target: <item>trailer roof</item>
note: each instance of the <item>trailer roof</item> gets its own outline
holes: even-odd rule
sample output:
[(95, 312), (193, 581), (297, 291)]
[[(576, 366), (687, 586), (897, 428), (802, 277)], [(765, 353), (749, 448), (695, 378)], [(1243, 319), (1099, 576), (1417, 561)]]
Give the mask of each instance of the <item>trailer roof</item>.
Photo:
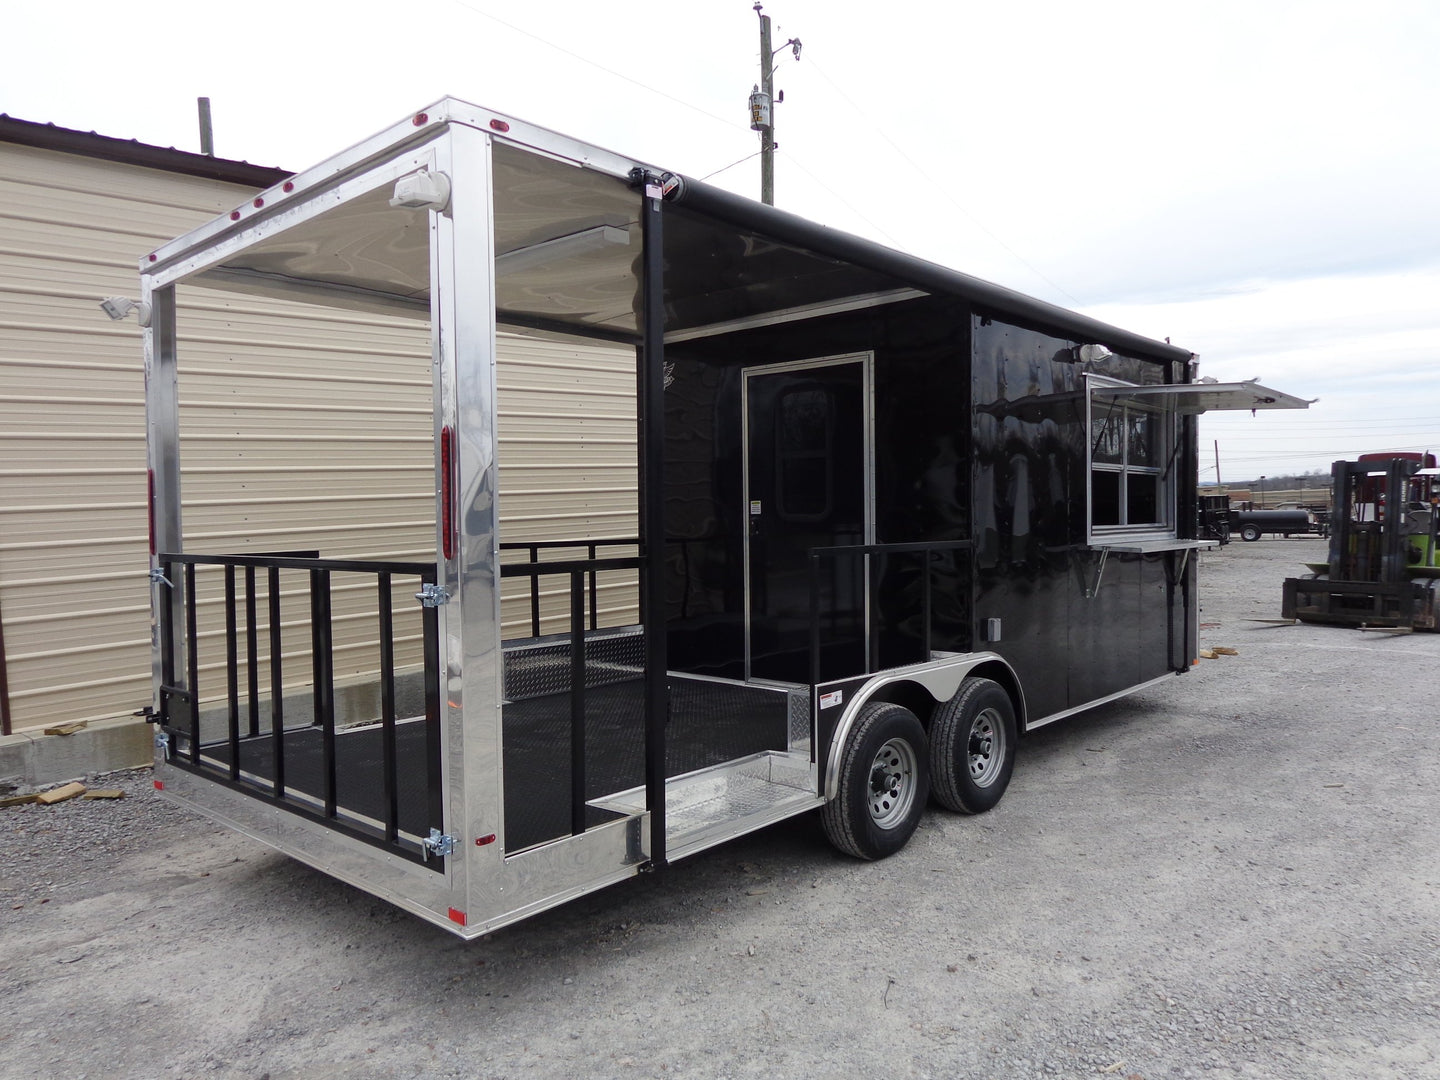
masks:
[(904, 281), (928, 292), (947, 294), (971, 301), (985, 313), (999, 315), (1073, 336), (1077, 341), (1103, 344), (1115, 351), (1162, 361), (1187, 361), (1194, 356), (1187, 350), (1140, 335), (984, 280), (905, 253), (686, 177), (675, 201), (708, 216)]
[[(675, 178), (647, 163), (448, 97), (295, 177), (286, 184), (158, 249), (141, 266), (159, 282), (208, 268), (212, 274), (230, 274), (232, 287), (338, 288), (421, 311), (428, 269), (413, 221), (408, 241), (379, 193), (351, 216), (373, 215), (368, 248), (388, 262), (348, 268), (349, 279), (321, 272), (311, 256), (334, 231), (355, 224), (339, 215), (306, 223), (303, 245), (289, 209), (297, 200), (324, 193), (383, 160), (435, 140), (444, 125), (457, 124), (483, 131), (496, 142), (495, 199), (497, 307), (502, 323), (597, 337), (635, 341), (635, 250), (619, 233), (638, 235), (638, 177)], [(666, 197), (680, 211), (667, 231), (666, 340), (720, 332), (760, 320), (798, 317), (932, 294), (964, 299), (980, 314), (1042, 329), (1048, 333), (1156, 362), (1188, 362), (1193, 353), (688, 178), (679, 177)], [(524, 259), (510, 256), (607, 228), (612, 243), (598, 244), (566, 266), (575, 272), (558, 288), (553, 259), (547, 281), (526, 283)]]

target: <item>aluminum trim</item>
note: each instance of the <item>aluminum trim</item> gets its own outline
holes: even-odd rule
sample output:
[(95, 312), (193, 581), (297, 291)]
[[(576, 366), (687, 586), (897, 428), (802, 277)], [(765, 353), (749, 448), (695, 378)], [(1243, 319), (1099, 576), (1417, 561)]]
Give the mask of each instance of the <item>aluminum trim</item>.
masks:
[[(1028, 732), (1095, 707), (1120, 699), (1174, 677), (1182, 672), (1171, 671), (1154, 678), (1108, 695), (1050, 715), (1026, 724), (1024, 730)], [(1195, 614), (1198, 634), (1198, 610)]]
[(458, 930), (448, 917), (448, 908), (457, 906), (458, 890), (452, 888), (451, 874), (444, 875), (335, 831), (323, 825), (157, 761), (155, 780), (163, 786), (160, 795), (329, 875), (364, 890), (400, 908), (447, 929)]
[[(501, 712), (503, 675), (500, 616), (495, 401), (496, 326), (494, 305), (491, 140), (482, 131), (454, 126), (438, 154), (440, 168), (452, 177), (452, 199), (447, 213), (432, 213), (432, 299), (437, 369), (435, 438), (447, 423), (455, 433), (456, 558), (444, 564), (442, 578), (453, 599), (441, 609), (444, 628), (442, 707), (447, 714), (447, 827), (460, 843), (455, 860), (465, 877), (465, 909), (472, 922), (496, 915), (476, 900), (478, 882), (499, 871), (503, 861), (503, 841), (477, 848), (474, 839), (489, 835), (504, 836)], [(437, 514), (437, 552), (441, 517)]]
[[(264, 190), (259, 196), (266, 205), (261, 212), (250, 201), (237, 208), (242, 214), (241, 222), (232, 222), (226, 213), (157, 248), (139, 261), (142, 274), (164, 268), (185, 253), (211, 247), (229, 232), (332, 187), (336, 179), (362, 172), (373, 162), (395, 156), (411, 146), (437, 138), (450, 125), (460, 125), (552, 158), (626, 179), (635, 167), (651, 168), (641, 161), (480, 106), (446, 96), (410, 114), (385, 129)], [(505, 126), (502, 133), (491, 126), (493, 121)], [(416, 125), (416, 118), (426, 116), (425, 123)], [(292, 186), (289, 192), (283, 190), (286, 183)]]
[(892, 304), (932, 295), (921, 290), (905, 288), (840, 300), (818, 303), (770, 312), (760, 315), (740, 317), (711, 325), (665, 334), (666, 344), (676, 343), (743, 330), (762, 328)]
[[(147, 467), (154, 477), (153, 506), (147, 509), (153, 516), (155, 554), (150, 554), (148, 566), (152, 571), (159, 566), (158, 553), (179, 551), (182, 543), (181, 500), (178, 437), (178, 356), (176, 346), (176, 297), (172, 287), (157, 288), (147, 281), (142, 283), (142, 301), (151, 304), (151, 322), (143, 332)], [(161, 691), (165, 661), (161, 633), (162, 605), (169, 605), (170, 626), (179, 627), (183, 609), (181, 585), (155, 582), (150, 585), (151, 621), (152, 706), (158, 718), (162, 706)], [(172, 640), (172, 663), (180, 670), (183, 638), (177, 633)], [(164, 757), (160, 746), (155, 747), (157, 759)]]
[(1159, 399), (1162, 406), (1183, 416), (1210, 411), (1229, 411), (1295, 409), (1306, 409), (1318, 399), (1304, 399), (1263, 386), (1256, 379), (1231, 383), (1193, 383), (1133, 386), (1098, 386), (1091, 392), (1094, 396), (1138, 400)]
[[(142, 279), (151, 278), (159, 285), (171, 284), (206, 271), (238, 252), (314, 219), (337, 206), (392, 183), (400, 177), (422, 168), (437, 169), (435, 146), (446, 132), (430, 132), (429, 143), (406, 155), (367, 161), (369, 168), (337, 178), (323, 188), (301, 194), (297, 192), (277, 197), (284, 200), (274, 205), (269, 202), (251, 215), (232, 222), (228, 217), (217, 219), (212, 237), (205, 226), (188, 236), (204, 234), (169, 255), (159, 254), (155, 263), (142, 262)], [(281, 279), (286, 290), (293, 286), (287, 279)], [(255, 273), (253, 279), (263, 280), (267, 275)], [(171, 243), (179, 245), (184, 237)]]

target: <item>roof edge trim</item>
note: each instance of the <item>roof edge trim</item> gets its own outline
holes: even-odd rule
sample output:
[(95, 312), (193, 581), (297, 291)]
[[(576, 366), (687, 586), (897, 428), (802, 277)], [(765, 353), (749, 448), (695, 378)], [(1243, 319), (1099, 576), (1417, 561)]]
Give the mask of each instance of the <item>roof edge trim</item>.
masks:
[(259, 189), (268, 188), (292, 175), (289, 171), (195, 153), (60, 127), (54, 124), (31, 122), (0, 113), (0, 142), (26, 146), (231, 183)]

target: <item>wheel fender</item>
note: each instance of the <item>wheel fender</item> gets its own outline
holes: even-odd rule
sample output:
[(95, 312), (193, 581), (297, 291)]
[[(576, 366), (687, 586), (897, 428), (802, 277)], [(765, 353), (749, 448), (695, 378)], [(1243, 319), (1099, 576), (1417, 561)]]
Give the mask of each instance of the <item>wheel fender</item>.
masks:
[(876, 675), (857, 690), (842, 712), (829, 747), (825, 764), (823, 794), (827, 801), (833, 799), (838, 792), (839, 772), (845, 743), (862, 708), (888, 686), (900, 682), (918, 683), (932, 696), (937, 704), (954, 696), (964, 679), (979, 666), (998, 664), (1008, 672), (1020, 699), (1017, 703), (1017, 720), (1022, 731), (1026, 712), (1022, 685), (1012, 666), (996, 653), (986, 651), (962, 655), (891, 670)]

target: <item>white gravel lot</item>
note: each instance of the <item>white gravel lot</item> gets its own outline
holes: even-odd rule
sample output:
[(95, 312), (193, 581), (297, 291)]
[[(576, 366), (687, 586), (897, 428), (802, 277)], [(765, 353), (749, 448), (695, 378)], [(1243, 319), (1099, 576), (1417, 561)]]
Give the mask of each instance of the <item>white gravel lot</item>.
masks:
[(1245, 621), (1278, 615), (1281, 579), (1324, 557), (1324, 541), (1267, 539), (1202, 556), (1202, 643), (1238, 649), (1156, 688), (1028, 736), (1007, 798), (990, 814), (966, 819), (933, 807), (908, 848), (888, 861), (864, 865), (832, 853), (812, 817), (788, 823), (467, 944), (380, 901), (160, 801), (143, 771), (104, 778), (129, 798), (0, 809), (0, 1077), (243, 1077), (252, 1080), (393, 1077), (775, 1077), (779, 1076), (1233, 1078), (1440, 1078), (1440, 736), (1434, 706), (1440, 635), (1395, 636)]

